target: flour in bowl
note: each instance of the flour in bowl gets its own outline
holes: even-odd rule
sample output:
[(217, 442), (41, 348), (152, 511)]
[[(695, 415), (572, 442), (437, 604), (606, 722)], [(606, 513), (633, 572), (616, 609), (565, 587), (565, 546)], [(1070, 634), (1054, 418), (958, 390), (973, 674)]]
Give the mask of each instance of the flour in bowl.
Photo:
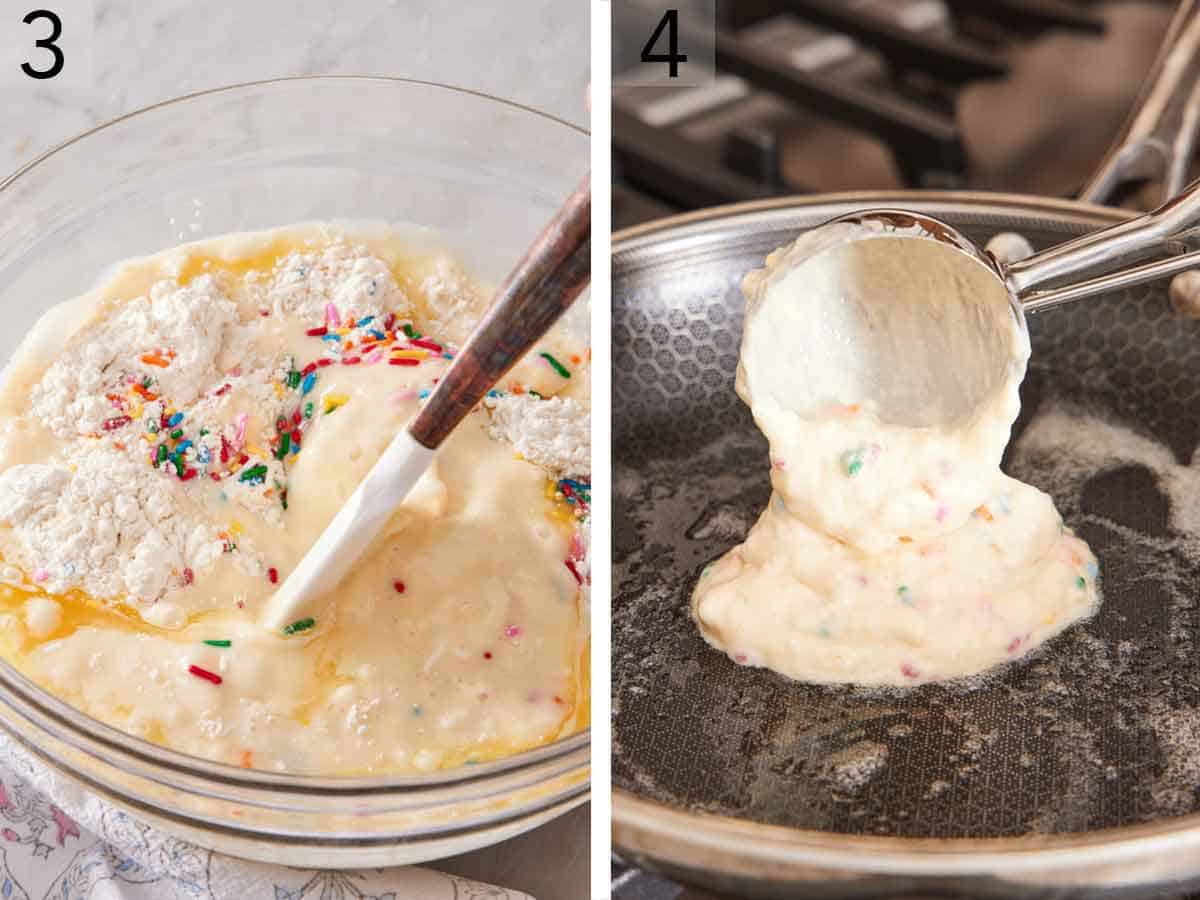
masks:
[[(10, 362), (0, 393), (0, 608), (0, 653), (40, 684), (100, 720), (178, 750), (242, 766), (323, 773), (418, 771), (491, 759), (547, 742), (586, 725), (586, 544), (588, 504), (587, 399), (585, 348), (564, 329), (553, 332), (496, 388), (496, 404), (533, 399), (554, 415), (515, 416), (496, 439), (493, 412), (481, 406), (451, 436), (431, 469), (321, 612), (269, 634), (256, 620), (267, 599), (297, 563), (395, 434), (415, 414), (445, 372), (487, 295), (450, 256), (396, 232), (309, 225), (194, 243), (122, 265), (96, 291), (48, 312)], [(552, 441), (541, 426), (548, 420), (563, 432)]]
[(491, 412), (490, 434), (508, 442), (529, 461), (561, 475), (581, 475), (590, 471), (590, 416), (582, 406), (571, 398), (543, 398), (523, 393), (488, 399), (486, 404)]
[(10, 524), (17, 541), (10, 542), (6, 559), (22, 567), (33, 583), (54, 594), (77, 588), (98, 599), (127, 597), (156, 600), (185, 569), (205, 571), (223, 550), (215, 530), (173, 497), (167, 483), (151, 469), (118, 453), (101, 450), (79, 455), (75, 464), (20, 464), (0, 473), (0, 520)]

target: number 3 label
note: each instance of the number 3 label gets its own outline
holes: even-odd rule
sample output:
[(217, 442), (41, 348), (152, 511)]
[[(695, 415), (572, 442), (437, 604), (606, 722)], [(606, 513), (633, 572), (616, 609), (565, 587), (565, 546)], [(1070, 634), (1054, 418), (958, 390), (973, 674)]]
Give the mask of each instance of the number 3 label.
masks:
[(27, 61), (21, 64), (21, 70), (31, 78), (42, 80), (53, 78), (63, 71), (65, 60), (61, 49), (55, 42), (62, 36), (62, 22), (57, 13), (44, 9), (28, 12), (21, 21), (30, 26), (40, 20), (44, 20), (49, 23), (50, 32), (48, 36), (35, 40), (35, 46), (49, 51), (52, 57), (52, 62), (49, 68), (41, 69), (36, 68)]

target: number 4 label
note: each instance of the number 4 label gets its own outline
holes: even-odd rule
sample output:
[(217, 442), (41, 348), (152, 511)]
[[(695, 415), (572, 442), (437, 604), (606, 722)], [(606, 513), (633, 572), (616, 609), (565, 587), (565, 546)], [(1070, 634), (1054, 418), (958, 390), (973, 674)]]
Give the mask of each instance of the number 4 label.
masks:
[[(668, 73), (670, 78), (679, 78), (679, 64), (688, 61), (688, 55), (679, 53), (678, 44), (678, 21), (679, 13), (678, 9), (667, 9), (640, 53), (642, 62), (658, 63), (663, 62), (668, 63)], [(654, 46), (663, 35), (664, 29), (667, 33), (668, 52), (664, 54), (654, 52)]]
[(612, 0), (612, 52), (614, 84), (620, 89), (627, 87), (692, 87), (712, 84), (715, 79), (716, 0), (664, 0), (664, 6), (646, 0)]

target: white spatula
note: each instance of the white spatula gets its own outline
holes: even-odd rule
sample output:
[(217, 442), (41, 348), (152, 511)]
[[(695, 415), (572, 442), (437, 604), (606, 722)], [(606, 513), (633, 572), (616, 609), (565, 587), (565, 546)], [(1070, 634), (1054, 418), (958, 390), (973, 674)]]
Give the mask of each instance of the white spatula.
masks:
[(268, 602), (260, 621), (269, 629), (280, 633), (298, 624), (310, 628), (318, 606), (334, 590), (416, 484), (448, 435), (486, 394), (554, 324), (586, 286), (590, 277), (590, 176), (586, 176), (503, 283), (487, 311), (424, 406), (406, 429), (398, 434), (302, 560)]

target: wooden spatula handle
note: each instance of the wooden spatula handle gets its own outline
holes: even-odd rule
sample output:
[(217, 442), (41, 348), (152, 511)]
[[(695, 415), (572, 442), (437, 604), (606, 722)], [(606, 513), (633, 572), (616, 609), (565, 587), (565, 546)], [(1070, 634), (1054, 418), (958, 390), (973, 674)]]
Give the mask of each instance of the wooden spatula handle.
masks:
[(590, 277), (590, 175), (584, 179), (499, 288), (491, 305), (431, 396), (408, 427), (411, 434), (421, 444), (433, 450), (561, 316), (588, 284)]

